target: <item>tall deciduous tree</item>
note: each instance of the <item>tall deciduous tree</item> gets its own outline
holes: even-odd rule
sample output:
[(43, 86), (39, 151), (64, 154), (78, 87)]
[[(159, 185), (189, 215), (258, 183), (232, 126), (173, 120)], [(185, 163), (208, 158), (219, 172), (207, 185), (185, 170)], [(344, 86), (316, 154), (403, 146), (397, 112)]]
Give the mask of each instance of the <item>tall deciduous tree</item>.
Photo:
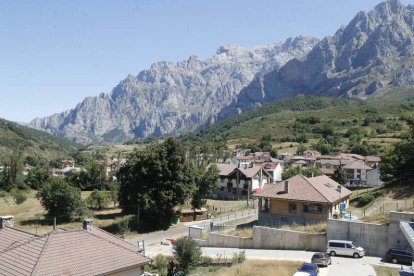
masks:
[(174, 207), (178, 205), (183, 204), (189, 199), (194, 189), (192, 171), (185, 158), (186, 154), (181, 144), (175, 139), (169, 138), (163, 144), (148, 151), (142, 152), (136, 150), (129, 156), (125, 165), (121, 167), (118, 176), (120, 183), (119, 203), (124, 212), (132, 213), (136, 213), (138, 221), (146, 220), (145, 222), (155, 227), (169, 225), (174, 211)]
[(405, 119), (410, 127), (410, 131), (406, 135), (405, 139), (395, 144), (391, 147), (386, 150), (381, 156), (380, 171), (382, 180), (387, 182), (395, 180), (404, 184), (412, 184), (414, 179), (414, 119)]
[(4, 159), (4, 165), (2, 187), (4, 190), (9, 191), (14, 188), (21, 188), (22, 184), (24, 186), (22, 178), (23, 160), (23, 155), (22, 151), (18, 150), (14, 150)]
[(193, 174), (195, 178), (194, 181), (195, 188), (193, 192), (191, 203), (193, 209), (199, 208), (203, 207), (206, 203), (205, 198), (213, 193), (213, 192), (217, 187), (219, 175), (219, 171), (216, 165), (213, 165), (206, 167), (202, 165), (193, 166)]

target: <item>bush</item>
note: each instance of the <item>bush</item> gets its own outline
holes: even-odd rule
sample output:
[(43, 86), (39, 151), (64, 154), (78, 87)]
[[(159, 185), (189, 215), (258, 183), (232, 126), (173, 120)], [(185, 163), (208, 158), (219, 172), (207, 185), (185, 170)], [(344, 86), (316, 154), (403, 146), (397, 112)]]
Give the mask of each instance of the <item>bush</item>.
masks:
[(362, 196), (358, 198), (356, 206), (359, 207), (363, 207), (367, 205), (372, 202), (375, 198), (373, 194), (366, 194), (362, 195)]
[(88, 207), (95, 209), (100, 210), (107, 208), (109, 204), (110, 198), (109, 192), (103, 191), (94, 190), (86, 200), (86, 205), (87, 203)]
[(158, 254), (159, 255), (155, 256), (154, 261), (155, 261), (154, 265), (159, 275), (162, 276), (167, 275), (168, 259), (164, 255)]
[(12, 195), (14, 202), (18, 205), (22, 204), (23, 203), (27, 200), (27, 198), (26, 194), (22, 190), (15, 188), (13, 188), (10, 193)]
[(242, 263), (246, 260), (245, 251), (242, 251), (238, 253), (234, 253), (232, 259), (232, 263), (234, 264), (238, 264)]
[(202, 252), (201, 248), (196, 241), (183, 238), (182, 239), (178, 239), (174, 245), (174, 250), (173, 254), (178, 263), (181, 270), (186, 274), (188, 274), (189, 270), (198, 265), (201, 259)]

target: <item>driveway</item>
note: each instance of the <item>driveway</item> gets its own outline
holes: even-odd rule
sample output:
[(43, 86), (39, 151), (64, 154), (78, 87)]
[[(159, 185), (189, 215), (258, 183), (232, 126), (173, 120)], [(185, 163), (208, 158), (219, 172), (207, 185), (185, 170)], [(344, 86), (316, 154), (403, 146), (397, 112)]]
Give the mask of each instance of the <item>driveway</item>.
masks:
[[(320, 268), (320, 276), (375, 276), (376, 274), (372, 266), (373, 265), (390, 266), (388, 267), (400, 268), (400, 265), (397, 265), (381, 262), (381, 258), (377, 257), (366, 256), (362, 258), (355, 259), (350, 257), (336, 257), (332, 257), (332, 265), (327, 268)], [(245, 249), (245, 253), (247, 259), (278, 260), (298, 261), (309, 262), (314, 252), (287, 250), (269, 250), (249, 249)], [(244, 250), (244, 249), (230, 248), (221, 248), (203, 247), (203, 254), (215, 258), (219, 257), (223, 258), (226, 257), (230, 259), (234, 254)], [(172, 246), (164, 246), (158, 245), (156, 246), (151, 246), (146, 248), (146, 254), (151, 257), (157, 256), (157, 254), (170, 255), (172, 254)]]

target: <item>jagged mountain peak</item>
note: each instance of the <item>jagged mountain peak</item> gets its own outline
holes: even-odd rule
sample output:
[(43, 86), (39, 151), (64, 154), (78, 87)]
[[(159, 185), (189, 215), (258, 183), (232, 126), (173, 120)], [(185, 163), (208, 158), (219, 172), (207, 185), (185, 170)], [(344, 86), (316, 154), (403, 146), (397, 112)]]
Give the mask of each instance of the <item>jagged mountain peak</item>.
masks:
[(117, 143), (136, 138), (141, 138), (166, 134), (173, 134), (194, 129), (202, 125), (214, 122), (217, 114), (222, 108), (230, 104), (239, 92), (244, 87), (257, 75), (263, 75), (273, 70), (277, 70), (291, 59), (304, 57), (319, 40), (308, 37), (296, 37), (275, 44), (248, 48), (228, 45), (220, 47), (214, 55), (206, 59), (200, 59), (194, 55), (185, 60), (175, 63), (163, 61), (152, 64), (150, 68), (142, 71), (137, 76), (129, 75), (116, 86), (110, 93), (93, 97), (86, 98), (73, 109), (41, 119), (37, 118), (30, 123), (31, 127), (39, 128), (71, 139), (83, 143)]
[(412, 86), (414, 82), (413, 70), (414, 62), (414, 10), (412, 6), (404, 6), (399, 0), (389, 0), (379, 4), (372, 10), (368, 12), (359, 12), (347, 26), (341, 26), (333, 36), (326, 37), (314, 46), (304, 60), (291, 60), (279, 70), (270, 72), (261, 78), (257, 78), (239, 94), (232, 104), (220, 112), (219, 118), (226, 118), (267, 102), (301, 94), (308, 95), (317, 95), (366, 98), (378, 96), (387, 92), (392, 86)]

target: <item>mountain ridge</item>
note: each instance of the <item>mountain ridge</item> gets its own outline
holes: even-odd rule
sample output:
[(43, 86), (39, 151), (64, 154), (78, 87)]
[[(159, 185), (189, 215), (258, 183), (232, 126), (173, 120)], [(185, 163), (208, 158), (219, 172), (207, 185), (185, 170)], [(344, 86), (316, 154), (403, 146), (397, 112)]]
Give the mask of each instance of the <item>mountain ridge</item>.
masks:
[(269, 102), (299, 95), (310, 95), (355, 98), (365, 99), (380, 96), (386, 93), (393, 87), (409, 87), (414, 85), (414, 57), (414, 6), (405, 6), (398, 0), (389, 0), (379, 4), (372, 10), (368, 12), (359, 12), (348, 25), (339, 28), (334, 35), (323, 38), (309, 53), (304, 60), (293, 59), (285, 64), (280, 70), (270, 72), (263, 76), (258, 76), (247, 87), (242, 90), (233, 102), (219, 113), (218, 118), (224, 119)]
[(34, 119), (29, 125), (73, 140), (82, 143), (109, 143), (122, 142), (135, 138), (142, 138), (167, 134), (173, 134), (193, 130), (201, 125), (214, 123), (216, 114), (224, 107), (230, 104), (239, 91), (251, 81), (256, 74), (261, 75), (279, 68), (292, 58), (304, 56), (315, 45), (318, 40), (310, 37), (297, 36), (271, 45), (248, 48), (231, 45), (221, 46), (212, 57), (202, 60), (193, 55), (189, 59), (175, 63), (162, 61), (153, 64), (150, 69), (141, 71), (137, 76), (130, 75), (119, 83), (111, 92), (94, 97), (87, 97), (73, 109), (47, 117)]

